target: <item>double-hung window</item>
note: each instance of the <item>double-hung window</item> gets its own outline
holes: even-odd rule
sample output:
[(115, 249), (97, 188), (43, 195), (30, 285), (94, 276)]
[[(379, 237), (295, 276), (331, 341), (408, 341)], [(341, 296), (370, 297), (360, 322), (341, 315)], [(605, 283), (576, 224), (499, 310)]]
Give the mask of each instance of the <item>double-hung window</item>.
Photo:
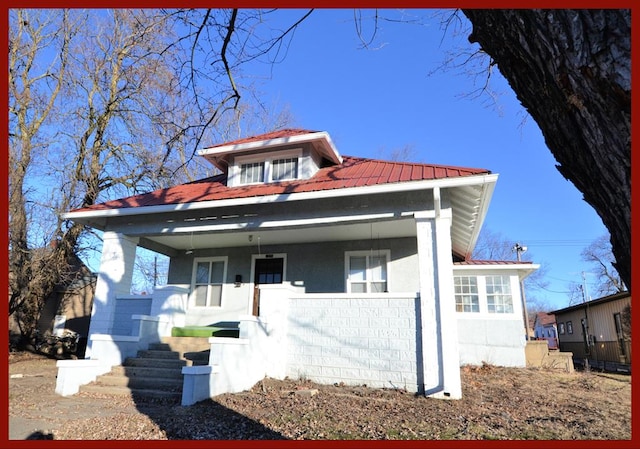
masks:
[(477, 278), (476, 276), (455, 276), (454, 281), (456, 308), (456, 312), (474, 312), (476, 313), (480, 311)]
[(488, 312), (491, 313), (513, 313), (513, 303), (510, 284), (510, 278), (507, 276), (486, 276), (486, 288)]
[(371, 252), (367, 251), (361, 252), (346, 252), (345, 259), (347, 278), (347, 293), (379, 293), (388, 291), (388, 270), (387, 266), (390, 256), (390, 252), (386, 250)]
[(224, 281), (226, 274), (226, 258), (214, 258), (210, 259), (196, 259), (195, 261), (192, 285), (193, 305), (197, 307), (220, 307), (222, 300), (222, 292)]

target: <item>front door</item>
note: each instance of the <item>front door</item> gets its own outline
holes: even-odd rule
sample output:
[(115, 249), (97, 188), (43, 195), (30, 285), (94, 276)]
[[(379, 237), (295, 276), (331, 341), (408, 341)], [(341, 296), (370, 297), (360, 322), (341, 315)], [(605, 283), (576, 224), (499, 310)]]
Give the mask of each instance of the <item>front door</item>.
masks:
[(281, 257), (266, 257), (266, 258), (255, 259), (254, 284), (253, 313), (254, 317), (259, 315), (259, 285), (264, 284), (278, 284), (283, 282), (284, 259)]

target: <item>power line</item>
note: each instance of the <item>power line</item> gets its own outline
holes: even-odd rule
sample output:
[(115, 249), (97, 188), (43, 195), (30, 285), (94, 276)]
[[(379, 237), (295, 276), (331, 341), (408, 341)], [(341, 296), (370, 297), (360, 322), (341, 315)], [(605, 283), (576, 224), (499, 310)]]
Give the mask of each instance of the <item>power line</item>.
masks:
[(541, 247), (548, 246), (587, 246), (591, 244), (595, 240), (577, 239), (521, 239), (522, 241), (526, 241), (528, 246), (537, 246)]
[(541, 286), (537, 286), (536, 288), (540, 288), (540, 289), (553, 293), (566, 294), (570, 294), (573, 292), (569, 291), (558, 291), (549, 289)]

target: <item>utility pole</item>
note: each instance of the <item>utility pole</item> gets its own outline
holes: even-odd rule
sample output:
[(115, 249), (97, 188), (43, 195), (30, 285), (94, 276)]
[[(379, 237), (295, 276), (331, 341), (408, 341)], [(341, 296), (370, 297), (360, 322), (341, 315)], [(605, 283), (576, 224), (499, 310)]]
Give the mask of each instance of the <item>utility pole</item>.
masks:
[(153, 284), (154, 290), (157, 285), (158, 273), (158, 266), (157, 268), (158, 261), (158, 257), (156, 254), (154, 257), (154, 267), (153, 280)]
[[(590, 350), (590, 346), (592, 346), (592, 340), (590, 336), (589, 327), (589, 317), (588, 315), (590, 298), (588, 294), (588, 290), (586, 281), (585, 272), (581, 271), (583, 284), (582, 283), (581, 288), (583, 295), (583, 303), (585, 306), (584, 311), (585, 317), (584, 319), (585, 323), (583, 326), (584, 339), (586, 356), (585, 359), (585, 370), (588, 372), (590, 369), (589, 360)], [(596, 360), (597, 362), (597, 355)]]
[[(525, 294), (524, 285), (522, 280), (520, 280), (520, 287), (522, 303), (524, 324), (525, 324), (525, 337), (528, 342), (530, 340), (529, 335), (529, 324), (527, 307)], [(526, 252), (528, 248), (517, 243), (513, 246), (512, 250), (516, 252), (518, 262), (521, 262), (521, 253)]]

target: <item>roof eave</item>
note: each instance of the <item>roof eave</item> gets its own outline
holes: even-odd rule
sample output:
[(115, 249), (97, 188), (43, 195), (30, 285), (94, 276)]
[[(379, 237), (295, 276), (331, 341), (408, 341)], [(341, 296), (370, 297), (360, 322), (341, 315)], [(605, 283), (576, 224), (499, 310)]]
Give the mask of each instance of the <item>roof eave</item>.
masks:
[[(435, 187), (450, 188), (458, 186), (484, 184), (495, 184), (498, 174), (485, 173), (471, 176), (414, 181), (337, 189), (292, 193), (284, 195), (280, 193), (271, 195), (194, 202), (147, 206), (68, 212), (61, 215), (63, 219), (72, 220), (99, 229), (104, 229), (106, 219), (111, 217), (145, 215), (237, 206), (293, 201), (299, 201), (341, 196), (355, 196), (384, 193), (431, 189)], [(491, 188), (483, 193), (483, 197), (488, 201), (494, 188)], [(483, 221), (486, 212), (486, 207), (481, 207), (479, 215)]]
[(493, 193), (495, 189), (497, 179), (497, 175), (494, 181), (483, 184), (483, 188), (480, 201), (480, 206), (476, 220), (474, 224), (473, 232), (466, 251), (465, 260), (470, 258), (475, 248), (482, 226), (487, 214)]
[(474, 271), (478, 270), (483, 271), (500, 269), (501, 270), (516, 270), (520, 280), (523, 280), (540, 268), (540, 264), (516, 262), (509, 264), (502, 263), (493, 265), (489, 264), (477, 265), (470, 264), (466, 265), (454, 265), (454, 270), (467, 270)]

